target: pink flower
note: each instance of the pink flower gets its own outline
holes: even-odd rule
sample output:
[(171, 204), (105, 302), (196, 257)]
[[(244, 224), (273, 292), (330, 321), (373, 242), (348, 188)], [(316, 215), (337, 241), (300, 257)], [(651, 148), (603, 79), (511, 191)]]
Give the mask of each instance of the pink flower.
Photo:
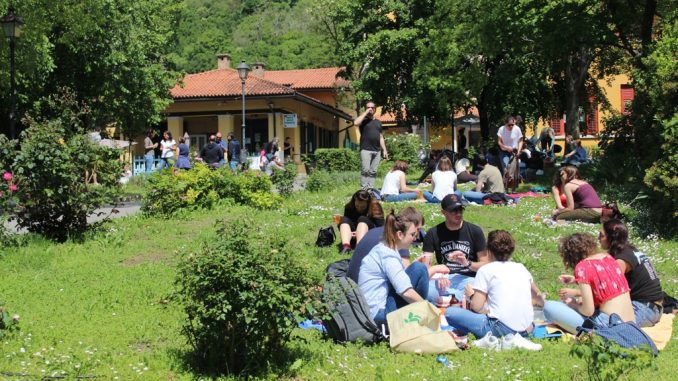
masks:
[(12, 173), (8, 172), (5, 172), (3, 175), (3, 180), (7, 181), (11, 181), (13, 178), (13, 177)]
[(9, 188), (11, 192), (16, 192), (18, 188), (16, 184), (10, 184)]

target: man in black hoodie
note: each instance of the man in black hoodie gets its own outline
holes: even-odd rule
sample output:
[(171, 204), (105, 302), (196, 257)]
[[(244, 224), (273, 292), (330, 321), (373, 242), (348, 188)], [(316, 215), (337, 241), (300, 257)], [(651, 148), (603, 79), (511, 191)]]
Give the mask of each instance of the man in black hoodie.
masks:
[(220, 163), (224, 158), (224, 150), (220, 145), (216, 143), (216, 136), (210, 134), (209, 141), (201, 150), (200, 155), (202, 159), (208, 166), (212, 168), (216, 168), (220, 167)]

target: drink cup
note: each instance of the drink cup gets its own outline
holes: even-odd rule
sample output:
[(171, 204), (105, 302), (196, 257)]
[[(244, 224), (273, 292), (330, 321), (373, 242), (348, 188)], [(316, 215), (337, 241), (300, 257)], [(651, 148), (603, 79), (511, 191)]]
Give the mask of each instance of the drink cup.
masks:
[(437, 298), (436, 302), (437, 306), (441, 308), (445, 308), (450, 306), (451, 301), (452, 297), (451, 295), (441, 295)]
[(340, 214), (334, 214), (333, 217), (335, 225), (339, 225), (340, 222), (342, 217)]
[(430, 253), (423, 253), (421, 257), (421, 262), (427, 266), (430, 266), (432, 263), (432, 254)]

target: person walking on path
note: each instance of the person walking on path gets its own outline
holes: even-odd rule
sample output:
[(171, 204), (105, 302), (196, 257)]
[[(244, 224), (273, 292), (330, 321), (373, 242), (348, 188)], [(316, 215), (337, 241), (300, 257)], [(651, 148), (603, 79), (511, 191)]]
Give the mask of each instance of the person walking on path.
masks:
[(377, 171), (381, 159), (380, 152), (385, 160), (388, 160), (388, 155), (382, 131), (382, 123), (374, 117), (376, 108), (375, 103), (370, 101), (366, 106), (366, 110), (354, 120), (354, 126), (358, 126), (361, 135), (360, 140), (361, 172), (361, 188), (373, 188), (375, 183)]

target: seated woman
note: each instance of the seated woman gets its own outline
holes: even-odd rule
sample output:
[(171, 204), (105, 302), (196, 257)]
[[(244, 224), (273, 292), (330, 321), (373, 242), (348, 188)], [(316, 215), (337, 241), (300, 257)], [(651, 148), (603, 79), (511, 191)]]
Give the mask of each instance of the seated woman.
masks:
[(457, 181), (457, 177), (454, 171), (452, 171), (452, 165), (451, 160), (445, 156), (440, 159), (437, 170), (432, 175), (432, 180), (433, 192), (426, 191), (422, 194), (428, 203), (440, 203), (441, 201), (446, 195), (456, 193), (460, 198), (462, 193), (456, 190)]
[(465, 290), (466, 299), (470, 301), (468, 310), (454, 306), (446, 309), (445, 316), (450, 325), (463, 332), (470, 332), (479, 338), (489, 334), (498, 337), (514, 334), (512, 341), (515, 347), (533, 350), (540, 350), (542, 346), (523, 339), (533, 330), (533, 298), (538, 299), (539, 292), (530, 273), (523, 265), (510, 260), (515, 248), (515, 242), (510, 233), (503, 230), (496, 230), (489, 233), (487, 244), (487, 252), (490, 262), (481, 267), (477, 272), (473, 284), (467, 284)]
[(561, 239), (558, 249), (566, 268), (574, 269), (574, 275), (560, 275), (560, 281), (565, 284), (578, 284), (578, 288), (564, 288), (559, 291), (560, 301), (546, 301), (544, 308), (544, 316), (551, 322), (558, 325), (570, 333), (576, 333), (576, 328), (584, 323), (585, 318), (590, 318), (598, 326), (607, 326), (609, 322), (609, 316), (614, 313), (620, 316), (623, 321), (634, 321), (634, 312), (631, 302), (629, 285), (627, 281), (614, 258), (604, 251), (597, 254), (595, 238), (589, 234), (576, 233)]
[(565, 209), (567, 203), (567, 197), (566, 197), (563, 189), (564, 185), (561, 177), (562, 177), (561, 171), (557, 171), (554, 175), (552, 188), (551, 189), (555, 204), (556, 204), (556, 209), (553, 211)]
[(351, 245), (352, 233), (356, 231), (356, 245), (369, 229), (383, 225), (383, 211), (380, 204), (371, 195), (367, 190), (359, 190), (353, 194), (350, 201), (345, 206), (344, 213), (339, 222), (338, 226), (341, 240), (340, 253), (345, 254), (351, 250)]
[(370, 309), (370, 313), (378, 327), (387, 324), (386, 315), (391, 312), (410, 303), (426, 300), (428, 289), (428, 271), (425, 264), (416, 261), (410, 264), (406, 269), (399, 253), (400, 249), (409, 249), (413, 241), (417, 238), (422, 217), (420, 213), (416, 213), (416, 218), (405, 218), (401, 216), (396, 216), (392, 210), (387, 217), (384, 226), (383, 241), (374, 247), (361, 262), (358, 278), (358, 284)]
[(556, 220), (577, 220), (592, 223), (599, 223), (602, 212), (602, 204), (599, 197), (593, 187), (588, 183), (580, 179), (578, 169), (572, 166), (566, 166), (559, 169), (558, 174), (562, 183), (567, 202), (562, 208), (558, 208), (553, 211), (552, 217)]
[(477, 181), (478, 177), (479, 176), (469, 173), (468, 169), (471, 165), (470, 161), (466, 158), (462, 158), (456, 162), (455, 166), (455, 170), (457, 177), (459, 183), (473, 182)]
[(406, 174), (408, 169), (408, 165), (405, 161), (397, 160), (393, 167), (385, 177), (383, 183), (381, 191), (382, 199), (388, 202), (394, 202), (412, 200), (416, 200), (419, 196), (419, 190), (407, 187), (406, 182)]
[(607, 250), (609, 254), (613, 256), (624, 274), (630, 289), (630, 295), (635, 317), (635, 322), (642, 327), (653, 326), (660, 320), (663, 309), (663, 293), (657, 273), (646, 255), (635, 248), (628, 240), (628, 230), (623, 222), (613, 219), (604, 223), (598, 237), (601, 248)]

